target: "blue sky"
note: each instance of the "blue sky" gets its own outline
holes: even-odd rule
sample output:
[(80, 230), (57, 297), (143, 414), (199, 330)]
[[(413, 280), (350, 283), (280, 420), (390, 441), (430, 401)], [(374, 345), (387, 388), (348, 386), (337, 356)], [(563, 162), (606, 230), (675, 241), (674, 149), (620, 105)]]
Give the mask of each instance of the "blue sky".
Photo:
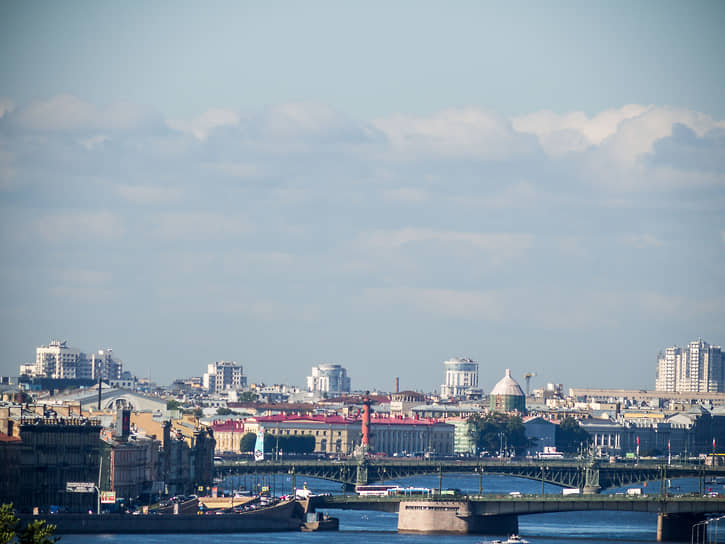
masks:
[(168, 383), (175, 377), (197, 375), (213, 360), (239, 360), (252, 381), (302, 383), (312, 364), (331, 361), (347, 366), (354, 387), (390, 389), (396, 375), (404, 388), (432, 390), (443, 380), (442, 361), (456, 355), (479, 360), (482, 386), (490, 389), (508, 367), (517, 379), (535, 370), (534, 385), (653, 387), (657, 350), (701, 337), (714, 344), (725, 342), (725, 99), (725, 9), (721, 2), (493, 3), (255, 3), (193, 3), (5, 2), (0, 7), (0, 276), (1, 374), (15, 374), (19, 364), (34, 359), (34, 347), (59, 337), (86, 351), (111, 346), (132, 372)]

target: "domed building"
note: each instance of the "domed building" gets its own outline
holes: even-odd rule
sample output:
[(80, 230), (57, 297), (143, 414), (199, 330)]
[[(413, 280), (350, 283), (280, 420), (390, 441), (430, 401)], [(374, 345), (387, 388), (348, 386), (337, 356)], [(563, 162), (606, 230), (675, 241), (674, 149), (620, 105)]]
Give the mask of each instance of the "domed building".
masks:
[(514, 411), (525, 412), (525, 396), (523, 391), (519, 385), (511, 376), (510, 369), (506, 369), (506, 374), (494, 387), (490, 394), (490, 408), (492, 411), (507, 412)]

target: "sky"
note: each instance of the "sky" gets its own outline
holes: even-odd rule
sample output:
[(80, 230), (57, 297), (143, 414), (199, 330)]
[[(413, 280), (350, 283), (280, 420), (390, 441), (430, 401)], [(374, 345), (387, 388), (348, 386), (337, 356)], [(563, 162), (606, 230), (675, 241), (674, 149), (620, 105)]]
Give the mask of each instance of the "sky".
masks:
[(20, 364), (35, 360), (35, 348), (57, 338), (87, 352), (110, 347), (132, 373), (161, 383), (202, 374), (210, 361), (231, 360), (242, 363), (250, 382), (303, 384), (313, 365), (333, 361), (347, 367), (354, 389), (391, 390), (397, 376), (403, 389), (431, 391), (440, 387), (445, 359), (468, 356), (480, 363), (480, 386), (489, 391), (509, 367), (521, 384), (525, 373), (535, 373), (532, 388), (551, 382), (571, 387), (654, 388), (657, 352), (701, 338), (716, 345), (725, 342), (725, 6), (722, 2), (256, 2), (8, 2), (0, 4), (0, 375), (16, 375)]

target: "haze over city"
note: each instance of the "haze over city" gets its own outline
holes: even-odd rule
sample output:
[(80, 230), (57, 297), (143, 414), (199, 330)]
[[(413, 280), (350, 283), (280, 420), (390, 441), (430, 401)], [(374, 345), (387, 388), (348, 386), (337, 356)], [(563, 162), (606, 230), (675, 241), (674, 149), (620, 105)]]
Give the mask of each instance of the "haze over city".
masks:
[(347, 4), (331, 3), (175, 3), (5, 2), (0, 7), (0, 375), (17, 375), (18, 365), (35, 360), (35, 348), (57, 337), (87, 351), (110, 347), (132, 373), (163, 383), (201, 373), (211, 361), (239, 361), (252, 382), (303, 384), (313, 365), (333, 361), (347, 368), (354, 389), (390, 389), (397, 375), (402, 388), (431, 391), (441, 386), (443, 360), (468, 356), (480, 364), (480, 386), (488, 392), (509, 367), (517, 379), (536, 371), (535, 383), (653, 389), (658, 351), (702, 338), (713, 344), (725, 343), (725, 36), (725, 6), (720, 2), (454, 4), (419, 2)]

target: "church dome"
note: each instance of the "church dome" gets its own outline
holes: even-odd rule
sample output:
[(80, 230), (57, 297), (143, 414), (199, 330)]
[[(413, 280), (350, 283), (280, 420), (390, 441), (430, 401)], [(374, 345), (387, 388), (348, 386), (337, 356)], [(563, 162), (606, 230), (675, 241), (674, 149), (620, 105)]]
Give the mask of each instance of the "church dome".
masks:
[(519, 396), (523, 397), (525, 396), (523, 391), (519, 385), (511, 376), (510, 369), (506, 369), (506, 374), (495, 386), (491, 392), (491, 396)]

